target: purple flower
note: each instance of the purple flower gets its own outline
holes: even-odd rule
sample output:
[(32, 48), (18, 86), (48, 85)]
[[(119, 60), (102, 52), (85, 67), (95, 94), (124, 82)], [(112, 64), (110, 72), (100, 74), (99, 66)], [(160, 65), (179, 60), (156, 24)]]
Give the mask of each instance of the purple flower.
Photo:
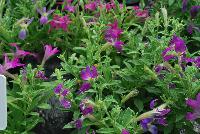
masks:
[(0, 74), (4, 74), (8, 71), (7, 70), (22, 66), (24, 66), (24, 64), (21, 64), (18, 58), (13, 58), (15, 59), (9, 60), (9, 59), (7, 55), (8, 54), (4, 54), (4, 64), (2, 64), (4, 65), (0, 64)]
[(64, 89), (61, 94), (62, 96), (66, 96), (70, 93), (69, 89)]
[(98, 74), (97, 70), (95, 66), (91, 66), (93, 67), (91, 69), (90, 66), (87, 66), (85, 70), (84, 68), (81, 72), (81, 78), (84, 80), (88, 80), (96, 78), (98, 75)]
[(190, 106), (193, 110), (193, 114), (192, 112), (188, 112), (186, 116), (187, 121), (188, 120), (191, 120), (192, 121), (197, 119), (200, 118), (200, 93), (198, 93), (196, 97), (196, 100), (191, 99), (187, 99), (186, 101), (186, 105)]
[(79, 118), (81, 119), (77, 119), (74, 124), (75, 124), (75, 127), (79, 129), (83, 128), (82, 127), (83, 119)]
[(21, 28), (21, 29), (18, 35), (19, 39), (24, 40), (25, 39), (27, 35), (27, 30), (28, 32), (27, 28), (31, 23), (32, 22), (34, 18), (32, 17), (31, 19), (23, 18), (20, 20), (18, 22)]
[(54, 10), (52, 10), (46, 11), (46, 7), (45, 6), (42, 10), (38, 9), (37, 8), (37, 12), (41, 15), (40, 22), (40, 24), (43, 25), (48, 23), (48, 14), (49, 16), (52, 12), (53, 13)]
[(93, 105), (88, 102), (88, 99), (83, 99), (80, 104), (80, 106), (79, 104), (80, 110), (84, 116), (90, 114), (94, 113), (93, 112)]
[(140, 121), (140, 124), (144, 131), (149, 131), (153, 133), (157, 134), (157, 128), (155, 126), (151, 125), (151, 123), (156, 122), (158, 124), (166, 126), (167, 124), (165, 116), (166, 115), (172, 110), (168, 109), (161, 108), (157, 107), (159, 108), (154, 108), (155, 106), (155, 102), (158, 100), (156, 99), (155, 99), (151, 101), (150, 104), (150, 108), (154, 110), (150, 111), (151, 114), (149, 114), (149, 117), (145, 118)]
[(63, 86), (62, 84), (58, 84), (54, 89), (54, 93), (56, 94), (60, 94), (61, 90), (62, 90)]
[(45, 52), (42, 63), (43, 64), (52, 56), (59, 52), (60, 51), (56, 48), (53, 49), (51, 45), (46, 45), (44, 46)]
[(124, 129), (122, 129), (122, 133), (120, 134), (130, 134), (128, 130)]
[(91, 2), (85, 5), (85, 7), (86, 10), (91, 10), (92, 11), (96, 10), (97, 6), (97, 2)]
[(113, 43), (111, 42), (117, 41), (117, 40), (120, 36), (122, 34), (123, 30), (118, 27), (118, 22), (116, 21), (112, 24), (107, 25), (110, 27), (105, 31), (105, 38), (107, 41)]
[(141, 119), (140, 124), (141, 126), (145, 132), (148, 131), (150, 125), (149, 124), (154, 120), (151, 118), (146, 118), (142, 120)]
[(71, 102), (63, 98), (63, 99), (60, 100), (61, 105), (65, 108), (67, 109), (71, 107)]
[(192, 6), (190, 10), (190, 14), (192, 19), (194, 19), (197, 15), (199, 11), (200, 7), (200, 6)]
[(185, 12), (187, 10), (188, 0), (182, 0), (182, 12)]
[(115, 44), (113, 45), (117, 50), (119, 52), (123, 51), (122, 50), (122, 48), (124, 44), (125, 43), (121, 41), (117, 41), (113, 43)]
[(79, 90), (78, 94), (83, 93), (86, 91), (87, 91), (91, 88), (91, 84), (87, 82), (86, 82), (82, 84)]
[(175, 34), (170, 42), (170, 46), (165, 49), (162, 53), (162, 56), (164, 61), (168, 61), (172, 59), (174, 59), (178, 56), (180, 56), (186, 53), (186, 50), (187, 48), (185, 44), (184, 40), (183, 40), (177, 36)]
[(191, 34), (193, 33), (193, 25), (191, 24), (190, 23), (187, 27), (187, 31), (190, 35)]
[(194, 61), (197, 67), (200, 68), (200, 56), (199, 56), (195, 58)]
[(151, 131), (151, 134), (158, 134), (158, 128), (154, 125), (150, 125), (149, 130), (150, 133)]
[(154, 109), (155, 105), (155, 102), (159, 99), (155, 99), (151, 101), (150, 104), (150, 109)]
[(38, 71), (35, 77), (43, 80), (47, 80), (47, 78), (44, 73), (43, 71)]
[(26, 29), (21, 29), (18, 36), (20, 38), (18, 39), (24, 40), (26, 38), (27, 32), (26, 34)]
[(176, 84), (171, 82), (168, 84), (169, 89), (175, 89), (176, 88)]
[(75, 11), (75, 7), (74, 6), (66, 5), (64, 8), (64, 10), (66, 10), (72, 13), (76, 12)]

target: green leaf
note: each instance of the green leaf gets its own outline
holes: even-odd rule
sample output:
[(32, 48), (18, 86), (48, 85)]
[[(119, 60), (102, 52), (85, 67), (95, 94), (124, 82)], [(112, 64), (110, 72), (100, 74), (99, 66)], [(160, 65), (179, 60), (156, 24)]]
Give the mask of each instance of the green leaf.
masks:
[(144, 107), (142, 100), (136, 99), (135, 98), (134, 102), (135, 105), (138, 109), (140, 113), (143, 109)]
[(171, 6), (175, 1), (176, 0), (168, 0), (168, 5)]
[(43, 109), (51, 109), (51, 106), (50, 105), (46, 103), (43, 103), (39, 105), (38, 108)]
[(73, 128), (75, 127), (71, 124), (73, 123), (69, 123), (62, 128), (64, 129), (69, 128)]
[(98, 133), (105, 134), (110, 134), (115, 133), (115, 129), (113, 128), (102, 128), (100, 130), (99, 128), (96, 132)]

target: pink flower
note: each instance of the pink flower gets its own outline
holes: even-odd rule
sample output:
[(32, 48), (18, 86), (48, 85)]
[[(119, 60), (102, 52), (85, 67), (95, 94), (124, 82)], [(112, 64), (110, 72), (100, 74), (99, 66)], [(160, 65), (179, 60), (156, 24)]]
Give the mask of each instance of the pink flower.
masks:
[(59, 52), (60, 51), (56, 48), (52, 48), (52, 46), (50, 45), (46, 45), (44, 46), (45, 52), (42, 63), (43, 66), (45, 62), (52, 56)]
[(68, 26), (71, 22), (68, 16), (67, 15), (63, 16), (55, 15), (53, 18), (53, 19), (50, 23), (51, 28), (50, 29), (51, 32), (51, 29), (63, 29), (65, 32), (67, 30)]
[(25, 65), (20, 63), (18, 58), (14, 58), (11, 60), (10, 61), (7, 55), (8, 54), (4, 54), (4, 63), (2, 66), (0, 63), (0, 74), (4, 74), (8, 71), (7, 70), (21, 66)]

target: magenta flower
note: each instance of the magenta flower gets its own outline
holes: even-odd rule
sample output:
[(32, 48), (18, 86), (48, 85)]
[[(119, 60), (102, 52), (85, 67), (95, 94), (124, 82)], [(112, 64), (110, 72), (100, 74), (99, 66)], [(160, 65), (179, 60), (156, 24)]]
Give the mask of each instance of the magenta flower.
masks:
[(186, 105), (190, 106), (193, 110), (193, 114), (192, 112), (188, 112), (186, 115), (186, 119), (192, 121), (197, 119), (200, 118), (200, 93), (198, 93), (196, 97), (196, 100), (191, 99), (187, 99), (186, 101)]
[(111, 11), (109, 10), (114, 9), (116, 8), (115, 2), (112, 0), (111, 1), (111, 2), (105, 4), (105, 7), (107, 11)]
[(18, 45), (15, 43), (11, 43), (10, 45), (14, 47), (16, 48), (14, 49), (16, 49), (14, 53), (14, 57), (19, 57), (17, 58), (28, 56), (26, 55), (31, 55), (35, 56), (35, 55), (31, 53), (20, 49)]
[(181, 56), (185, 54), (186, 52), (187, 47), (186, 46), (184, 40), (183, 40), (177, 36), (175, 34), (170, 42), (170, 46), (167, 48), (162, 52), (162, 56), (164, 61), (170, 61), (168, 60), (173, 59), (177, 57), (177, 56)]
[(93, 105), (91, 105), (88, 101), (88, 99), (83, 99), (80, 104), (79, 106), (80, 108), (81, 113), (85, 116), (85, 115), (92, 114), (94, 110), (93, 109)]
[(91, 2), (85, 5), (85, 9), (88, 10), (92, 11), (96, 10), (97, 6), (97, 2), (93, 1), (95, 2)]
[(34, 18), (32, 17), (31, 19), (23, 18), (20, 20), (18, 22), (21, 28), (20, 33), (19, 31), (18, 37), (19, 39), (24, 40), (25, 39), (27, 35), (27, 30), (28, 32), (27, 28), (31, 23), (32, 22)]
[(7, 55), (8, 54), (4, 54), (4, 63), (2, 66), (0, 63), (0, 74), (5, 75), (3, 74), (7, 73), (7, 70), (22, 66), (24, 66), (24, 64), (21, 64), (18, 58), (13, 58), (15, 59), (9, 60), (9, 59)]
[(200, 9), (200, 6), (192, 6), (190, 10), (190, 14), (192, 19), (194, 19), (197, 15)]
[(45, 6), (42, 10), (38, 9), (37, 8), (37, 12), (41, 15), (40, 22), (40, 24), (43, 25), (48, 23), (48, 15), (49, 15), (55, 11), (53, 10), (51, 10), (47, 11)]
[(87, 91), (91, 88), (91, 84), (87, 82), (86, 82), (82, 84), (78, 92), (78, 94), (83, 93)]
[(120, 134), (130, 134), (128, 130), (124, 129), (122, 129), (122, 133)]
[(60, 51), (56, 48), (54, 48), (50, 45), (46, 45), (44, 46), (45, 52), (42, 63), (43, 66), (47, 60), (52, 56), (59, 52)]
[(105, 38), (107, 41), (113, 43), (111, 42), (117, 41), (121, 34), (122, 34), (123, 30), (118, 27), (118, 22), (116, 21), (112, 24), (107, 25), (110, 27), (106, 30), (105, 34)]
[(121, 41), (117, 41), (113, 43), (115, 44), (113, 45), (117, 50), (119, 52), (123, 51), (122, 50), (122, 48), (124, 44), (125, 43)]
[(150, 134), (158, 134), (158, 130), (156, 126), (151, 124), (153, 120), (151, 119), (153, 118), (145, 118), (147, 119), (143, 119), (140, 123), (141, 126), (144, 132), (148, 131), (152, 133)]
[(51, 25), (50, 32), (51, 30), (52, 29), (61, 29), (65, 31), (67, 31), (68, 26), (71, 22), (68, 16), (67, 15), (63, 16), (56, 15), (54, 16), (52, 21), (50, 21), (50, 27)]
[(92, 66), (90, 69), (90, 66), (87, 66), (85, 70), (84, 68), (81, 72), (81, 78), (84, 80), (88, 80), (96, 78), (98, 75), (98, 74), (97, 70), (95, 66)]
[(148, 10), (136, 10), (136, 16), (140, 18), (146, 18), (150, 15), (149, 14)]

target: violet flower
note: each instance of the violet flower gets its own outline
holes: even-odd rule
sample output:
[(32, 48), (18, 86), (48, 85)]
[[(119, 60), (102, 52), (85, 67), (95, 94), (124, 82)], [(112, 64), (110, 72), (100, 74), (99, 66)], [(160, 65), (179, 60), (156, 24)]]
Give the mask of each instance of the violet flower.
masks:
[(54, 89), (54, 93), (56, 94), (60, 94), (61, 90), (62, 90), (63, 86), (62, 84), (58, 84)]
[(64, 89), (64, 88), (63, 84), (58, 84), (54, 89), (54, 93), (57, 95), (59, 95), (63, 97), (67, 96), (70, 92), (70, 90), (68, 89)]
[(90, 69), (90, 66), (87, 66), (85, 70), (84, 68), (81, 72), (81, 78), (84, 80), (88, 80), (92, 79), (97, 78), (98, 74), (97, 69), (95, 66), (92, 66)]
[(53, 29), (57, 29), (55, 30), (60, 29), (61, 29), (65, 31), (67, 31), (68, 26), (71, 22), (68, 16), (67, 15), (63, 16), (56, 15), (54, 16), (52, 21), (50, 21), (50, 27), (51, 25), (50, 32), (52, 28)]
[(19, 39), (24, 40), (26, 38), (28, 29), (27, 28), (31, 23), (32, 22), (34, 18), (32, 17), (31, 19), (23, 18), (20, 20), (18, 22), (21, 28), (21, 29), (18, 35)]
[(50, 45), (46, 45), (44, 46), (45, 52), (42, 62), (42, 67), (48, 59), (52, 56), (59, 52), (60, 51), (56, 48), (58, 47), (54, 48)]
[(186, 46), (184, 40), (183, 40), (177, 36), (175, 34), (170, 42), (170, 46), (167, 48), (162, 52), (162, 56), (164, 61), (168, 61), (177, 57), (177, 56), (179, 57), (185, 54), (186, 52), (187, 47)]
[(81, 129), (82, 128), (83, 120), (84, 119), (79, 118), (81, 119), (77, 119), (74, 123), (76, 128)]
[(182, 0), (182, 12), (185, 12), (187, 10), (188, 0)]
[(190, 14), (192, 19), (194, 19), (197, 15), (200, 9), (200, 6), (192, 6), (190, 10)]
[(43, 80), (47, 80), (47, 78), (44, 73), (43, 71), (38, 71), (35, 77), (40, 79)]
[(18, 58), (14, 58), (11, 60), (10, 61), (7, 55), (8, 54), (4, 54), (4, 64), (2, 64), (4, 65), (0, 64), (0, 74), (2, 74), (3, 75), (8, 73), (7, 70), (22, 66), (24, 66), (24, 64), (21, 64)]
[(61, 105), (65, 108), (68, 109), (71, 107), (71, 102), (66, 99), (64, 99), (64, 98), (60, 100)]
[(83, 93), (87, 91), (91, 88), (91, 84), (87, 82), (86, 82), (82, 84), (78, 92), (78, 94)]
[(94, 110), (93, 109), (93, 105), (88, 102), (88, 99), (83, 99), (80, 104), (79, 106), (80, 108), (81, 113), (85, 116), (89, 114), (92, 114)]
[(194, 61), (197, 67), (200, 68), (200, 56), (199, 56), (195, 58)]
[(166, 120), (166, 118), (164, 116), (168, 114), (171, 110), (169, 109), (162, 108), (166, 106), (164, 105), (157, 108), (153, 108), (155, 107), (155, 102), (158, 100), (156, 99), (153, 100), (150, 103), (150, 108), (153, 110), (146, 113), (143, 114), (143, 116), (142, 114), (140, 118), (144, 116), (146, 118), (142, 118), (142, 121), (141, 119), (140, 124), (144, 131), (149, 131), (154, 134), (157, 134), (157, 127), (151, 124), (154, 122), (157, 122), (155, 123), (166, 126), (167, 125)]
[(49, 15), (54, 12), (54, 10), (50, 10), (48, 11), (47, 12), (46, 7), (42, 7), (44, 8), (42, 10), (38, 9), (37, 8), (37, 12), (41, 15), (40, 22), (40, 24), (43, 25), (48, 23), (48, 15)]
[(69, 89), (64, 89), (63, 84), (58, 84), (54, 89), (54, 93), (59, 96), (60, 102), (60, 103), (64, 108), (69, 109), (71, 106), (71, 102), (67, 99), (64, 97), (66, 96), (70, 93)]
[(128, 130), (124, 129), (122, 129), (122, 133), (120, 134), (130, 134)]
[(196, 119), (200, 118), (200, 93), (198, 93), (196, 97), (196, 100), (190, 99), (190, 98), (186, 100), (186, 105), (190, 106), (193, 110), (193, 112), (188, 112), (186, 115), (186, 119), (192, 121), (196, 120)]

